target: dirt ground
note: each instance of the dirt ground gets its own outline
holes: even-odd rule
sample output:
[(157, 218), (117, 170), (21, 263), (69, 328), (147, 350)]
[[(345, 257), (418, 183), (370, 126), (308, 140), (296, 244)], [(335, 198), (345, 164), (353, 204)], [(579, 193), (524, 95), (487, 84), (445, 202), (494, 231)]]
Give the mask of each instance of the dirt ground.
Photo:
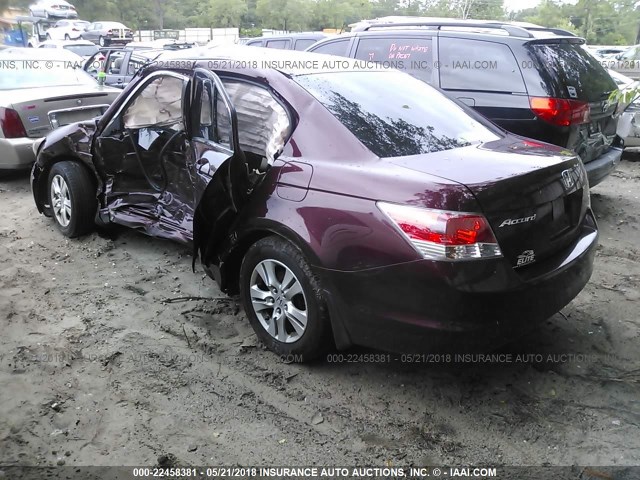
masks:
[(26, 173), (0, 179), (0, 323), (0, 465), (155, 465), (162, 461), (184, 465), (458, 465), (640, 465), (640, 229), (640, 162), (623, 161), (615, 174), (592, 191), (592, 203), (602, 233), (593, 277), (579, 297), (533, 334), (501, 350), (512, 361), (420, 364), (321, 362), (310, 365), (288, 364), (259, 345), (236, 300), (225, 298), (202, 272), (192, 273), (190, 250), (123, 229), (92, 235), (68, 241), (34, 207)]

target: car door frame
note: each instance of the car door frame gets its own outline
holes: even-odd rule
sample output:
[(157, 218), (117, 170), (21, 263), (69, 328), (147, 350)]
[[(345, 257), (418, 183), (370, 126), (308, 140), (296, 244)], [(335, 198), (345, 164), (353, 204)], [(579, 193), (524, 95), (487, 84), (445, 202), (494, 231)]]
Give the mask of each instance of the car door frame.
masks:
[[(106, 118), (94, 135), (92, 145), (93, 163), (102, 181), (100, 218), (107, 221), (143, 229), (153, 236), (167, 238), (188, 243), (191, 239), (191, 230), (182, 227), (161, 216), (154, 216), (155, 206), (159, 204), (159, 200), (169, 194), (169, 201), (178, 207), (186, 206), (187, 210), (184, 216), (192, 218), (195, 207), (191, 193), (192, 189), (181, 184), (175, 186), (175, 190), (169, 190), (166, 184), (163, 190), (159, 191), (151, 184), (145, 185), (138, 189), (134, 188), (127, 192), (112, 192), (106, 179), (113, 174), (112, 167), (107, 166), (108, 158), (102, 151), (101, 140), (114, 123), (119, 121), (141, 92), (157, 78), (169, 76), (183, 81), (182, 120), (185, 129), (176, 132), (186, 133), (185, 99), (189, 96), (190, 77), (181, 73), (169, 70), (157, 70), (144, 77), (117, 106), (110, 117)], [(184, 169), (188, 171), (192, 156), (188, 141), (184, 150)], [(165, 211), (171, 212), (170, 205)], [(124, 125), (120, 128), (124, 133)]]

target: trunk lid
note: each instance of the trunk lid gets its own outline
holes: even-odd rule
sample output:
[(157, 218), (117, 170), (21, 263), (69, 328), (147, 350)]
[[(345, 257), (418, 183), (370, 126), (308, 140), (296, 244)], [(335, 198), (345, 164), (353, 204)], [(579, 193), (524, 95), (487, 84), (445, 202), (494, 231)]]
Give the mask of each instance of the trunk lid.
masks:
[(567, 246), (578, 237), (580, 224), (586, 212), (589, 201), (588, 185), (585, 171), (580, 159), (569, 151), (556, 147), (527, 140), (514, 140), (512, 136), (510, 141), (499, 141), (479, 146), (472, 146), (435, 153), (390, 159), (395, 164), (455, 181), (465, 185), (474, 195), (491, 226), (504, 255), (516, 269), (549, 257)]
[[(119, 92), (97, 87), (83, 88), (76, 86), (44, 87), (11, 91), (11, 107), (18, 112), (29, 138), (38, 138), (47, 134), (55, 127), (64, 125), (78, 121), (86, 120), (101, 115), (117, 96)], [(61, 110), (69, 110), (65, 112), (58, 112)]]

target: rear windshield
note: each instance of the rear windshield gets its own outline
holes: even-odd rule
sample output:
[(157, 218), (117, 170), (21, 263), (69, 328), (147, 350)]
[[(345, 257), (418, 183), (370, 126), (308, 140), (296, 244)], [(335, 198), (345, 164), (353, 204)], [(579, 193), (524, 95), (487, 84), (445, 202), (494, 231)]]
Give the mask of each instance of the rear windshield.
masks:
[(80, 56), (91, 56), (99, 51), (98, 47), (94, 45), (65, 45), (63, 48), (72, 52)]
[[(95, 85), (96, 81), (89, 75), (81, 69), (77, 68), (71, 68), (67, 65), (62, 65), (58, 66), (52, 62), (47, 62), (54, 65), (50, 69), (30, 68), (24, 65), (23, 60), (6, 60), (0, 59), (0, 64), (5, 66), (0, 77), (0, 90), (22, 89), (27, 88), (64, 86), (69, 85)], [(45, 63), (41, 59), (40, 63)]]
[(591, 102), (606, 99), (612, 91), (616, 89), (616, 84), (597, 59), (584, 50), (580, 45), (565, 43), (558, 44), (534, 44), (529, 47), (540, 62), (538, 70), (543, 79), (551, 83), (555, 84), (558, 96), (562, 98), (575, 98)]
[(451, 149), (494, 140), (499, 138), (496, 130), (468, 112), (465, 108), (455, 103), (427, 84), (399, 71), (365, 71), (325, 73), (296, 76), (295, 80), (308, 91), (322, 104), (370, 150), (379, 157), (408, 156)]

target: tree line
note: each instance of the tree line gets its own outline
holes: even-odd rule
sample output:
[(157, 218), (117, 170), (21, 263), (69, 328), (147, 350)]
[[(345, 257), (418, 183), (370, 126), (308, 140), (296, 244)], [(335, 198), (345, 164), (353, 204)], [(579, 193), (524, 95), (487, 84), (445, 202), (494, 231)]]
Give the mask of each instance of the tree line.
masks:
[[(579, 0), (574, 4), (553, 0), (542, 0), (537, 6), (516, 12), (507, 12), (501, 0), (245, 0), (72, 0), (84, 20), (119, 20), (134, 29), (179, 29), (187, 27), (239, 27), (243, 36), (258, 36), (263, 28), (292, 31), (302, 31), (345, 28), (350, 24), (363, 19), (392, 15), (403, 15), (526, 21), (550, 27), (558, 27), (570, 30), (586, 38), (588, 43), (619, 45), (640, 43), (637, 39), (640, 21), (640, 9), (636, 7), (636, 0)], [(0, 0), (0, 12), (10, 1), (13, 6), (28, 6), (31, 0)]]

